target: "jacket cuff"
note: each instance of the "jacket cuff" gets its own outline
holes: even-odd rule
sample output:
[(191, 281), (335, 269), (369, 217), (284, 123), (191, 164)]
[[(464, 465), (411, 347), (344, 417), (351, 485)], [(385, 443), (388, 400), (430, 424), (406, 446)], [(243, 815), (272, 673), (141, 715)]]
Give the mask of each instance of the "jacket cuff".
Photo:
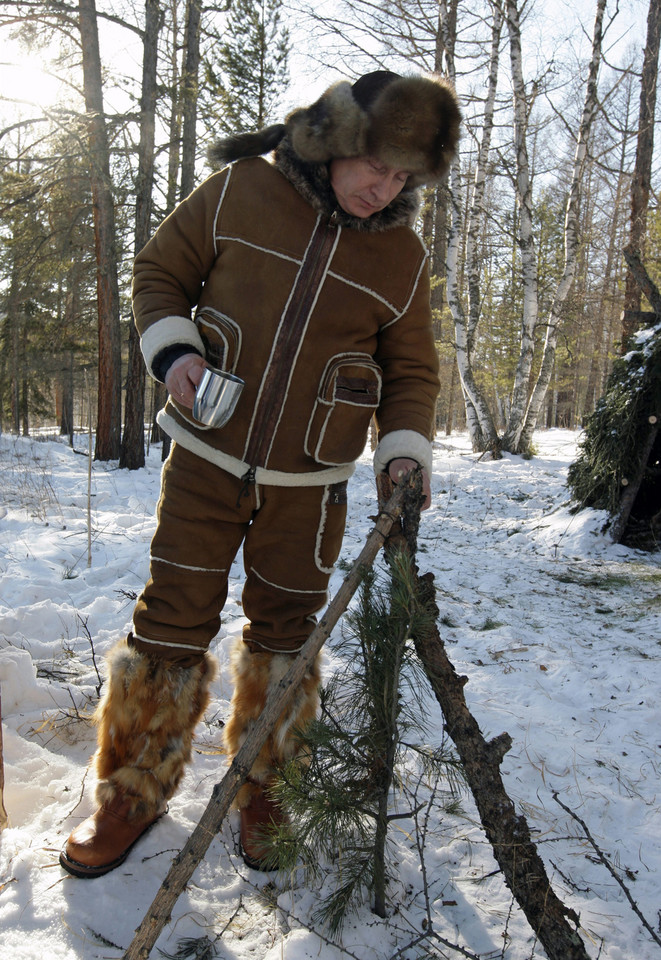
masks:
[(140, 344), (147, 369), (152, 377), (159, 379), (154, 368), (154, 362), (163, 352), (172, 347), (191, 347), (191, 352), (197, 352), (203, 357), (207, 356), (205, 347), (197, 328), (189, 318), (174, 316), (168, 316), (151, 325), (142, 333)]
[(414, 431), (404, 430), (396, 430), (384, 436), (378, 444), (374, 457), (374, 470), (376, 474), (386, 471), (390, 461), (399, 458), (409, 458), (418, 462), (427, 472), (430, 477), (432, 472), (432, 446), (430, 441), (420, 434)]
[(200, 353), (189, 345), (176, 344), (175, 346), (166, 348), (155, 356), (152, 362), (152, 367), (153, 377), (164, 384), (166, 376), (170, 368), (178, 358), (193, 352)]

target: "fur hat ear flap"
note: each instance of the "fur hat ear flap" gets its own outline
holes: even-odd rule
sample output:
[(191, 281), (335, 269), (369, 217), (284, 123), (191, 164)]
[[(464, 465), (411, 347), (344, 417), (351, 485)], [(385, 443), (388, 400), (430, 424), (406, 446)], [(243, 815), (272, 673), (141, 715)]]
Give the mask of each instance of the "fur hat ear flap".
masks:
[(214, 167), (220, 167), (241, 158), (259, 156), (270, 152), (277, 147), (286, 131), (285, 124), (275, 124), (254, 132), (237, 133), (221, 140), (209, 148), (207, 155), (210, 164)]
[(443, 78), (434, 75), (400, 77), (385, 85), (370, 107), (370, 121), (367, 143), (368, 153), (377, 157), (390, 167), (407, 170), (410, 174), (409, 183), (414, 186), (439, 180), (449, 167), (458, 143), (461, 116), (454, 90)]
[(354, 98), (351, 85), (344, 80), (330, 87), (312, 106), (294, 111), (287, 119), (287, 133), (296, 154), (306, 163), (325, 163), (336, 157), (349, 157), (363, 155), (366, 149), (366, 130), (369, 117)]

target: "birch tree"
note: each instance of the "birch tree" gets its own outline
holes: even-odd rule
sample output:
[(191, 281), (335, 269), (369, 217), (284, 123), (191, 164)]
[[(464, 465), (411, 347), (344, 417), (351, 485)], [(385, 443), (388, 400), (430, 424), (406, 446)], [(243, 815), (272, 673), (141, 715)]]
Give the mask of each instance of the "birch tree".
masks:
[[(478, 233), (483, 222), (483, 206), (487, 167), (493, 124), (498, 72), (502, 11), (498, 1), (492, 5), (493, 16), (491, 49), (482, 135), (478, 150), (468, 218), (465, 258), (468, 287), (469, 312), (467, 317), (464, 307), (460, 281), (459, 266), (463, 229), (462, 225), (463, 213), (461, 163), (459, 152), (455, 156), (451, 170), (451, 205), (452, 215), (447, 248), (447, 299), (454, 321), (457, 365), (459, 371), (467, 409), (467, 421), (474, 449), (495, 451), (498, 444), (497, 432), (490, 409), (474, 377), (471, 356), (481, 311), (480, 282), (480, 266), (478, 260)], [(456, 86), (456, 70), (454, 58), (454, 38), (451, 34), (451, 24), (445, 0), (439, 0), (439, 31), (444, 37), (448, 76)]]
[(583, 110), (576, 142), (571, 181), (566, 206), (564, 225), (564, 267), (562, 276), (554, 295), (546, 326), (546, 333), (540, 369), (528, 406), (523, 427), (517, 446), (523, 450), (529, 449), (553, 371), (559, 326), (562, 320), (563, 308), (576, 274), (579, 239), (579, 212), (582, 182), (587, 158), (588, 144), (598, 107), (597, 79), (601, 60), (604, 15), (607, 0), (598, 0), (592, 43), (592, 51)]
[(520, 441), (524, 426), (530, 378), (533, 362), (538, 310), (537, 261), (533, 229), (532, 186), (527, 143), (528, 123), (531, 105), (528, 101), (523, 73), (520, 21), (517, 0), (505, 0), (505, 17), (508, 31), (513, 94), (515, 166), (515, 191), (519, 215), (518, 242), (521, 259), (521, 276), (523, 295), (519, 359), (517, 364), (511, 398), (509, 421), (501, 441), (502, 448), (513, 453), (520, 453)]

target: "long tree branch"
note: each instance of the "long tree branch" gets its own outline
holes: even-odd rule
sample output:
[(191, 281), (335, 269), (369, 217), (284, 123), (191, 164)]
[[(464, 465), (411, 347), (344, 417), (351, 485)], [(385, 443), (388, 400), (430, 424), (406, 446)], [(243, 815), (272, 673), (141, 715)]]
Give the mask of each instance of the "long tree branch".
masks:
[(400, 514), (407, 484), (401, 482), (377, 517), (375, 525), (362, 550), (324, 614), (283, 678), (270, 694), (261, 715), (254, 725), (222, 781), (215, 786), (210, 800), (198, 824), (183, 849), (175, 858), (168, 874), (136, 932), (137, 933), (122, 960), (146, 960), (161, 931), (170, 918), (171, 910), (218, 831), (236, 794), (246, 779), (264, 743), (317, 655), (344, 611), (363, 578), (365, 569), (369, 567), (384, 543), (392, 525)]

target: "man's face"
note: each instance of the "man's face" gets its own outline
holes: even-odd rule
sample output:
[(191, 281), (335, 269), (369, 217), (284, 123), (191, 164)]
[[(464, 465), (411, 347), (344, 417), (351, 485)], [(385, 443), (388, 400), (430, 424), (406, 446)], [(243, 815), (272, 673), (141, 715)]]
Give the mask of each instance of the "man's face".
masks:
[(340, 207), (346, 212), (360, 218), (367, 218), (383, 209), (398, 195), (405, 185), (409, 172), (387, 166), (377, 159), (370, 157), (358, 157), (356, 158), (337, 158), (332, 160), (329, 167), (331, 184)]

